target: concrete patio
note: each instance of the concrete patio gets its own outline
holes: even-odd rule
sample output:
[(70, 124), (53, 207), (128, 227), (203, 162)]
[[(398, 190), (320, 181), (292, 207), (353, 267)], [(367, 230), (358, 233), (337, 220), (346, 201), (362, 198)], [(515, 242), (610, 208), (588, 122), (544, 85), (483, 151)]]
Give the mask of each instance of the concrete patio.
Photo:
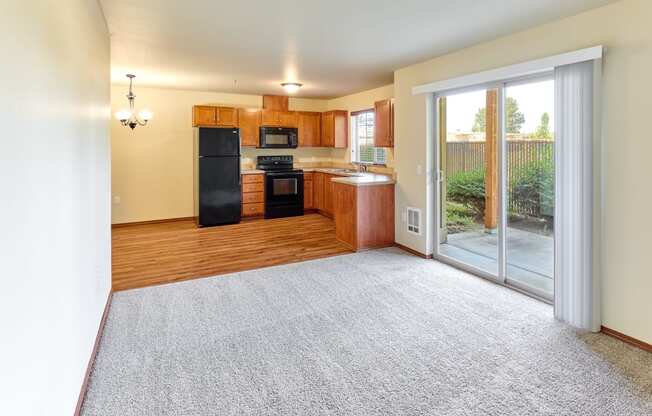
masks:
[[(532, 287), (552, 296), (554, 289), (553, 277), (554, 273), (554, 241), (552, 237), (508, 227), (507, 232), (507, 279)], [(454, 259), (471, 265), (494, 274), (498, 274), (498, 235), (487, 233), (481, 229), (448, 235), (447, 242), (441, 245), (440, 252), (445, 255)]]

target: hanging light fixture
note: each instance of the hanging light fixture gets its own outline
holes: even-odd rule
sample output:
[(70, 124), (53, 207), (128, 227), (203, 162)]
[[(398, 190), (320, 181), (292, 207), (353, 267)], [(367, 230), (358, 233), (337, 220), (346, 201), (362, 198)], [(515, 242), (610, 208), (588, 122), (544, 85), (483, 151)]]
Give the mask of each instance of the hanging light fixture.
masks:
[(295, 82), (283, 82), (285, 83), (281, 83), (281, 85), (289, 95), (290, 94), (296, 93), (303, 84)]
[(130, 74), (125, 75), (129, 78), (129, 91), (126, 96), (129, 103), (129, 110), (123, 110), (119, 111), (115, 114), (116, 118), (120, 121), (123, 126), (129, 126), (132, 130), (139, 126), (145, 126), (152, 117), (153, 115), (149, 110), (141, 110), (137, 116), (134, 113), (134, 102), (136, 97), (133, 91), (133, 79), (136, 75)]

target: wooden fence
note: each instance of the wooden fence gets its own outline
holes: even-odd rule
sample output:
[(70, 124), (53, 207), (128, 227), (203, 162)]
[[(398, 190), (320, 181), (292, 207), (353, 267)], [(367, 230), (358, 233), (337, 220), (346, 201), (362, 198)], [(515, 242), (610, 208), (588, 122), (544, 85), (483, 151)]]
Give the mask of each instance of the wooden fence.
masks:
[[(552, 163), (554, 157), (553, 150), (554, 142), (549, 140), (508, 140), (507, 143), (508, 197), (510, 211), (518, 212), (524, 214), (533, 214), (523, 207), (519, 207), (511, 196), (513, 186), (522, 168), (534, 161), (547, 161)], [(448, 142), (446, 150), (446, 175), (450, 176), (461, 171), (471, 171), (484, 169), (485, 163), (485, 142)]]

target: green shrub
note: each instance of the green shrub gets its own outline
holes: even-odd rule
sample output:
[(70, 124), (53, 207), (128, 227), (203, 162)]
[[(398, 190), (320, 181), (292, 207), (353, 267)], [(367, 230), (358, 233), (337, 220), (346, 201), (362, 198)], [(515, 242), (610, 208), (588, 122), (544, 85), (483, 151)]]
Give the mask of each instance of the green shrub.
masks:
[(465, 205), (450, 201), (446, 203), (446, 226), (449, 233), (454, 233), (461, 232), (473, 227), (475, 225), (474, 218), (475, 214), (472, 209)]
[(465, 205), (472, 209), (473, 215), (477, 218), (481, 218), (484, 216), (485, 204), (485, 177), (484, 170), (480, 169), (472, 171), (460, 171), (448, 177), (447, 184), (447, 200), (457, 202)]
[(473, 217), (475, 213), (474, 213), (473, 209), (463, 204), (451, 201), (446, 202), (446, 209), (447, 215), (454, 215), (468, 217)]
[(515, 179), (512, 187), (511, 198), (519, 207), (532, 213), (537, 217), (554, 217), (554, 162), (551, 160), (540, 160), (531, 162), (525, 166), (515, 175)]

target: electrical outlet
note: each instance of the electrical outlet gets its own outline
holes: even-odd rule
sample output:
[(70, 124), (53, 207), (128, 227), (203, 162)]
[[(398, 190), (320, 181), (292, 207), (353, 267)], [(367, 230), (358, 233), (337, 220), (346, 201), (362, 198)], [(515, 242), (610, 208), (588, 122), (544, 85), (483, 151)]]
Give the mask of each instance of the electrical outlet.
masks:
[(401, 215), (402, 222), (407, 222), (407, 211), (403, 211)]
[(113, 204), (115, 204), (116, 205), (121, 203), (121, 197), (119, 196), (114, 196), (113, 199)]
[(417, 170), (417, 175), (422, 175), (423, 171), (422, 165), (419, 164), (416, 166)]

